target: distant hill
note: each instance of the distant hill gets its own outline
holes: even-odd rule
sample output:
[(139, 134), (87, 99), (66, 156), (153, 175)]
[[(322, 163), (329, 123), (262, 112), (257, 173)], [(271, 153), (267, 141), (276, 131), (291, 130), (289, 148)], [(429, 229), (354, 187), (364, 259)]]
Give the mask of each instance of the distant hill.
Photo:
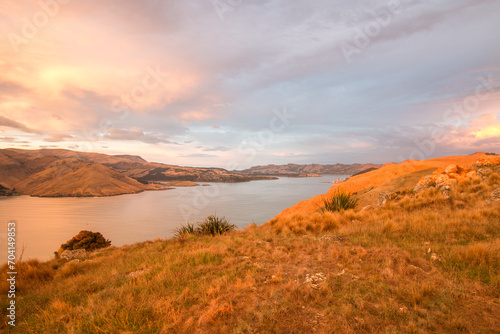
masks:
[(272, 164), (263, 166), (256, 166), (237, 172), (250, 175), (261, 175), (284, 176), (293, 176), (298, 177), (324, 175), (351, 175), (359, 173), (369, 169), (377, 169), (381, 167), (381, 164), (357, 164), (329, 164), (325, 165), (319, 164), (303, 164), (305, 165), (298, 164), (276, 165)]
[(205, 168), (185, 167), (149, 162), (138, 156), (128, 155), (110, 155), (58, 149), (28, 150), (12, 149), (0, 149), (0, 184), (3, 193), (10, 193), (14, 189), (21, 194), (37, 196), (61, 197), (70, 196), (107, 196), (132, 193), (148, 190), (165, 189), (166, 187), (153, 183), (164, 181), (232, 182), (241, 182), (273, 178), (262, 176), (236, 174), (220, 168)]
[(143, 184), (108, 167), (99, 164), (81, 161), (74, 158), (56, 160), (45, 169), (31, 176), (15, 185), (16, 190), (21, 193), (35, 196), (54, 197), (59, 197), (102, 196), (106, 196), (133, 193), (155, 188), (150, 185)]

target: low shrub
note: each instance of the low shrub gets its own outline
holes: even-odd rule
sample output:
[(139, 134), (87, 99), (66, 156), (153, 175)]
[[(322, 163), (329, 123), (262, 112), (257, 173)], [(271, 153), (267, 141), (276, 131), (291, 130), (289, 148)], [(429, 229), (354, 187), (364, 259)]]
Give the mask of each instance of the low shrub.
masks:
[(90, 251), (110, 246), (111, 245), (111, 241), (104, 238), (102, 234), (98, 232), (94, 232), (83, 230), (71, 239), (65, 243), (61, 245), (58, 252), (60, 255), (63, 251), (68, 250), (85, 249), (86, 251)]

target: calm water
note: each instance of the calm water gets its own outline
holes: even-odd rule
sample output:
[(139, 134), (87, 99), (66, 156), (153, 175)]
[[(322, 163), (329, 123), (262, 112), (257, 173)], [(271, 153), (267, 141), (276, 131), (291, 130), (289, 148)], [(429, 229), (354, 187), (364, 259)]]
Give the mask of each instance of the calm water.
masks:
[(100, 232), (116, 246), (158, 238), (170, 237), (176, 227), (188, 220), (193, 222), (215, 213), (219, 216), (224, 216), (240, 228), (252, 223), (261, 224), (269, 220), (286, 208), (300, 201), (326, 192), (331, 185), (327, 182), (347, 176), (337, 175), (329, 175), (318, 178), (281, 178), (277, 180), (257, 181), (231, 184), (211, 183), (207, 186), (203, 186), (160, 191), (149, 191), (137, 194), (95, 198), (39, 198), (24, 196), (0, 199), (1, 244), (0, 255), (0, 263), (6, 262), (6, 241), (7, 222), (13, 220), (17, 222), (17, 236), (18, 254), (25, 244), (24, 258), (50, 259), (57, 248), (83, 229)]

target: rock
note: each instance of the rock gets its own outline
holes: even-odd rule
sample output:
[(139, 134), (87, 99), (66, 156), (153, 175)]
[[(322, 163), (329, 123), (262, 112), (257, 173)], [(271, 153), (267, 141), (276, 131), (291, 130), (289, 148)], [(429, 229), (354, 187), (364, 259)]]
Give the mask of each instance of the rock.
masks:
[(305, 283), (307, 283), (311, 284), (312, 288), (315, 289), (319, 288), (319, 287), (327, 278), (327, 276), (320, 272), (315, 274), (309, 275), (311, 274), (306, 274)]
[(432, 186), (434, 183), (431, 175), (425, 175), (418, 183), (418, 185), (428, 186)]
[(138, 271), (131, 272), (126, 275), (129, 277), (135, 277), (140, 276), (146, 273), (149, 270), (136, 270)]
[(447, 174), (456, 173), (454, 174), (458, 173), (459, 169), (457, 165), (453, 164), (452, 164), (445, 167), (444, 172)]
[(417, 184), (413, 189), (414, 192), (417, 193), (422, 191), (428, 189), (432, 188), (435, 184), (436, 175), (427, 175), (423, 177), (422, 177)]
[(467, 173), (466, 176), (466, 177), (470, 179), (478, 177), (477, 176), (476, 171), (471, 171)]
[(83, 249), (77, 249), (75, 250), (66, 250), (61, 253), (60, 257), (64, 259), (70, 260), (78, 258), (83, 258), (87, 256), (87, 252)]
[(482, 180), (484, 180), (486, 177), (491, 171), (489, 168), (481, 168), (476, 171), (477, 176)]
[(422, 191), (430, 188), (430, 186), (416, 185), (413, 189), (414, 192), (417, 193), (421, 192)]
[(372, 209), (372, 206), (370, 205), (368, 205), (364, 207), (360, 210), (363, 211), (364, 211)]
[(490, 202), (496, 202), (500, 201), (500, 188), (496, 188), (496, 189), (492, 191), (491, 195)]
[(379, 195), (379, 199), (378, 206), (382, 206), (386, 205), (388, 198), (389, 200), (389, 195), (387, 193), (383, 192), (382, 191)]
[(439, 257), (436, 253), (432, 253), (430, 257), (430, 260), (433, 262), (437, 261), (441, 261)]
[(450, 173), (447, 175), (451, 178), (450, 179), (458, 180), (462, 180), (464, 178), (457, 173)]
[(346, 242), (350, 240), (346, 237), (338, 235), (326, 235), (316, 239), (317, 241), (336, 242)]
[(436, 187), (438, 187), (438, 188), (446, 183), (450, 178), (448, 175), (444, 174), (441, 174), (437, 176), (435, 183), (436, 183)]

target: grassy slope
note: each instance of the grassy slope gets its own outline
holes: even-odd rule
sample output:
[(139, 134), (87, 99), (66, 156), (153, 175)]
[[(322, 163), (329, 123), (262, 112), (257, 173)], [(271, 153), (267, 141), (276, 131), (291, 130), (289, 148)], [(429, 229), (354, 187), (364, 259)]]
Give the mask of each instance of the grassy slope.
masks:
[[(28, 333), (262, 333), (432, 333), (436, 332), (463, 333), (500, 333), (500, 217), (500, 203), (488, 203), (491, 190), (500, 187), (500, 178), (498, 169), (482, 181), (477, 179), (460, 184), (447, 200), (436, 190), (425, 191), (414, 197), (409, 195), (372, 210), (350, 211), (342, 213), (297, 212), (280, 216), (264, 225), (218, 237), (191, 236), (175, 240), (160, 240), (104, 250), (79, 263), (66, 263), (62, 260), (41, 263), (34, 261), (22, 263), (19, 272), (18, 328), (11, 332)], [(4, 295), (7, 287), (3, 267), (0, 292)], [(5, 313), (6, 301), (2, 299), (1, 310)]]
[[(342, 188), (353, 193), (364, 191), (368, 189), (390, 184), (394, 180), (401, 177), (403, 178), (411, 177), (409, 174), (433, 168), (443, 168), (450, 164), (458, 164), (465, 167), (472, 166), (479, 158), (483, 156), (483, 153), (476, 153), (468, 156), (453, 156), (443, 157), (425, 160), (408, 160), (398, 164), (390, 163), (384, 164), (380, 169), (352, 177), (346, 181), (335, 185), (330, 188), (327, 195), (332, 195), (338, 188)], [(299, 212), (303, 213), (305, 212), (310, 213), (315, 211), (321, 204), (326, 195), (319, 195), (310, 199), (302, 201), (289, 208), (284, 210), (280, 215), (286, 216), (290, 214)], [(369, 201), (362, 200), (360, 204), (368, 204), (373, 205), (377, 204), (378, 193)], [(383, 189), (385, 190), (397, 191), (402, 188)]]
[(102, 165), (80, 161), (72, 158), (57, 161), (52, 164), (46, 169), (30, 176), (22, 182), (16, 184), (16, 188), (22, 193), (34, 196), (106, 196), (141, 192), (152, 187), (149, 185), (145, 185), (118, 172), (112, 169)]

